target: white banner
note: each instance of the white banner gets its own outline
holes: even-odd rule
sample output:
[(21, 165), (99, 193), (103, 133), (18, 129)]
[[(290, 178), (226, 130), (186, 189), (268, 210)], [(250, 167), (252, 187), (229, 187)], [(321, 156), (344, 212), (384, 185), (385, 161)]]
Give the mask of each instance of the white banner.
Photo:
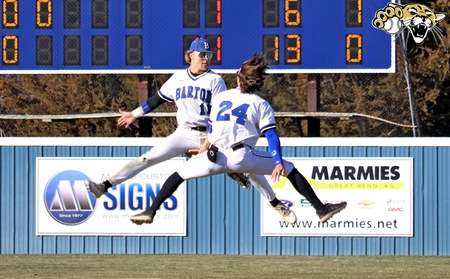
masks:
[(355, 158), (288, 158), (310, 183), (319, 198), (325, 203), (333, 203), (347, 200), (347, 208), (324, 224), (320, 223), (314, 209), (308, 201), (295, 190), (286, 177), (273, 185), (274, 190), (280, 200), (291, 207), (297, 216), (297, 223), (289, 224), (283, 221), (264, 199), (261, 199), (261, 235), (266, 236), (390, 236), (409, 237), (413, 236), (413, 158)]
[(139, 173), (133, 178), (113, 187), (99, 199), (87, 191), (84, 185), (85, 180), (90, 179), (96, 182), (100, 182), (121, 168), (133, 158), (59, 158), (37, 157), (36, 162), (36, 179), (37, 183), (36, 198), (37, 209), (36, 214), (36, 229), (37, 235), (153, 235), (186, 236), (186, 183), (181, 184), (178, 189), (160, 208), (152, 224), (135, 225), (129, 220), (130, 216), (139, 213), (149, 207), (167, 178), (184, 162), (184, 158), (175, 158), (151, 167)]

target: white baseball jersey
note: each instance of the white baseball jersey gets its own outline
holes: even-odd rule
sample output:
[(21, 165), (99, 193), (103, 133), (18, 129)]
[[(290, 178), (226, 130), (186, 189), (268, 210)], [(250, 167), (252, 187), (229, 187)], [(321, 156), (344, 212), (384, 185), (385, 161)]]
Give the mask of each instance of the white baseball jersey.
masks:
[[(270, 153), (254, 149), (258, 137), (267, 130), (275, 127), (275, 122), (274, 113), (269, 103), (258, 96), (253, 94), (241, 93), (239, 88), (225, 91), (220, 94), (213, 100), (211, 113), (210, 117), (212, 130), (208, 136), (208, 141), (220, 148), (219, 149), (216, 162), (211, 162), (208, 158), (207, 151), (195, 156), (188, 161), (180, 168), (177, 171), (183, 179), (188, 179), (216, 174), (226, 172), (248, 173), (254, 175), (270, 175), (275, 167)], [(294, 166), (290, 161), (282, 160), (287, 175), (293, 170)], [(243, 143), (245, 144), (237, 148), (237, 143)]]
[(174, 73), (164, 84), (158, 93), (161, 98), (169, 102), (175, 102), (177, 109), (177, 122), (179, 127), (189, 127), (202, 126), (206, 127), (209, 117), (211, 109), (211, 100), (220, 92), (226, 90), (226, 86), (224, 80), (217, 74), (210, 70), (200, 75), (196, 76), (192, 75), (189, 69), (185, 69)]
[(261, 133), (263, 133), (268, 129), (275, 127), (275, 119), (273, 110), (268, 102), (254, 94), (241, 93), (240, 88), (225, 91), (217, 96), (213, 99), (211, 115), (210, 118), (212, 130), (208, 136), (208, 141), (220, 148), (226, 149), (237, 143), (242, 142), (252, 147), (254, 147)]

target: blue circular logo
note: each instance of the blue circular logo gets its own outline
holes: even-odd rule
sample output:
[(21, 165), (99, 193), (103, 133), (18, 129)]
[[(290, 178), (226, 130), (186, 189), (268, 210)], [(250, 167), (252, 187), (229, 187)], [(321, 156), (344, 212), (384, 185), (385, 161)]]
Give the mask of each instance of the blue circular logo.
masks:
[(66, 170), (55, 175), (47, 184), (44, 193), (45, 206), (50, 215), (57, 221), (66, 225), (77, 225), (87, 220), (95, 210), (96, 200), (95, 196), (87, 191), (84, 184), (89, 178), (82, 172), (74, 170)]

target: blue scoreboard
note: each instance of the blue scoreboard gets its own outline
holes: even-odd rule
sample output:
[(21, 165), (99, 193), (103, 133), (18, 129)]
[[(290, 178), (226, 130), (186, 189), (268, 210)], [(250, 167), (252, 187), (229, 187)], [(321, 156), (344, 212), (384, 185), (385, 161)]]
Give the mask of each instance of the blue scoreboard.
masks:
[(387, 1), (373, 0), (76, 0), (0, 0), (2, 6), (0, 30), (1, 42), (1, 54), (0, 73), (167, 73), (186, 67), (183, 53), (196, 36), (203, 36), (210, 42), (215, 54), (211, 62), (212, 68), (221, 73), (234, 72), (247, 57), (256, 52), (263, 53), (271, 67), (271, 72), (278, 73), (296, 72), (302, 73), (349, 72), (395, 72), (394, 40), (390, 36), (372, 26), (371, 22), (377, 10), (385, 6)]

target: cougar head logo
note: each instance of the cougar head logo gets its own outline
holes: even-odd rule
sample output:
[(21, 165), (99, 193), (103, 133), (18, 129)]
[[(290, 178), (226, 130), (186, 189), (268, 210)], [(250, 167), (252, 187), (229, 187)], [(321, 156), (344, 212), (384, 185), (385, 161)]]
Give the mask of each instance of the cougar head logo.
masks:
[(441, 29), (437, 25), (437, 23), (445, 18), (445, 15), (440, 13), (436, 13), (426, 6), (422, 4), (413, 4), (400, 5), (391, 3), (377, 12), (373, 19), (372, 24), (375, 28), (380, 29), (390, 34), (397, 34), (405, 28), (407, 28), (413, 39), (417, 44), (421, 44), (425, 39), (429, 32), (433, 35), (435, 39), (438, 38), (442, 41), (443, 34)]

